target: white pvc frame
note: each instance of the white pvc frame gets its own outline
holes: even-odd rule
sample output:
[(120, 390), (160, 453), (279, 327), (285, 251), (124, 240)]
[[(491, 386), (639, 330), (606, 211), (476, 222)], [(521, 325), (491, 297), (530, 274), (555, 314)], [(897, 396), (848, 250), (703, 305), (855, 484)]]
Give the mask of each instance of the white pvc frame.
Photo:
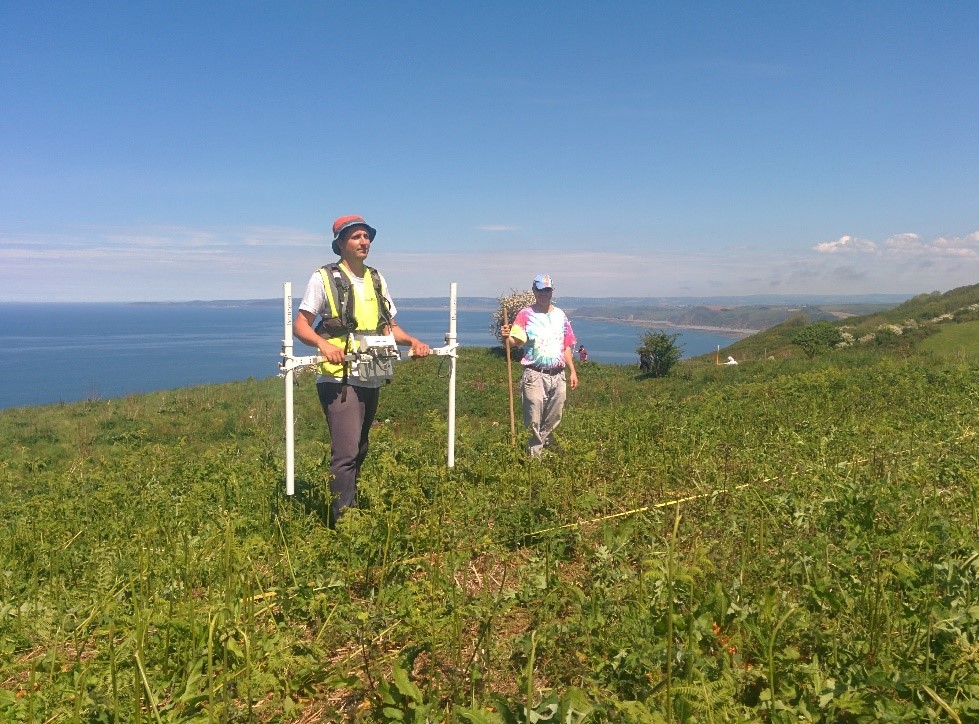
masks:
[[(285, 282), (283, 286), (283, 315), (284, 333), (280, 355), (283, 360), (278, 364), (285, 382), (285, 485), (287, 497), (294, 495), (295, 469), (295, 423), (294, 400), (294, 374), (297, 369), (315, 365), (326, 360), (318, 355), (294, 356), (292, 282)], [(448, 413), (448, 438), (447, 467), (454, 468), (455, 456), (455, 415), (457, 344), (457, 284), (453, 281), (450, 285), (449, 314), (449, 331), (445, 336), (446, 346), (431, 349), (431, 354), (450, 357)]]

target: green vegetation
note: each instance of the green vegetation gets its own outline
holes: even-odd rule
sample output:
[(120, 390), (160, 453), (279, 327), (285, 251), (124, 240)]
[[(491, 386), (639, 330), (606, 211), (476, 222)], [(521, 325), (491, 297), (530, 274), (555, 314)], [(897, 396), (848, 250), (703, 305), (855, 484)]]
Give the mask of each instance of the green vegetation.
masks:
[(682, 357), (682, 347), (676, 343), (680, 334), (669, 334), (658, 332), (644, 332), (640, 339), (640, 344), (636, 351), (640, 359), (640, 370), (645, 374), (655, 377), (665, 377), (676, 365)]
[(818, 321), (801, 328), (792, 338), (792, 343), (802, 348), (802, 349), (810, 359), (820, 352), (831, 349), (840, 343), (842, 339), (841, 331), (832, 324), (826, 321)]
[(754, 342), (773, 353), (729, 368), (705, 359), (681, 361), (667, 378), (649, 379), (626, 367), (583, 364), (560, 430), (561, 452), (530, 464), (509, 443), (505, 363), (498, 351), (465, 349), (459, 364), (456, 468), (445, 469), (446, 390), (437, 359), (403, 363), (395, 383), (385, 389), (362, 484), (363, 504), (332, 531), (323, 524), (329, 444), (310, 376), (297, 389), (297, 495), (282, 495), (282, 381), (274, 379), (0, 413), (0, 721), (31, 722), (333, 721), (620, 722), (711, 721), (976, 721), (979, 717), (979, 370), (975, 357), (919, 353), (918, 347), (965, 325), (972, 300), (933, 315), (952, 318), (893, 340), (826, 349), (810, 359), (790, 339), (807, 320)]
[(942, 356), (948, 356), (957, 357), (974, 361), (979, 360), (979, 321), (974, 321), (955, 324), (944, 325), (938, 332), (922, 341), (919, 346), (921, 350)]
[[(793, 315), (783, 323), (735, 343), (724, 349), (739, 360), (783, 359), (802, 354), (817, 354), (830, 348), (829, 342), (839, 337), (833, 346), (850, 347), (881, 347), (889, 351), (909, 353), (913, 350), (925, 350), (939, 354), (958, 354), (960, 350), (971, 348), (967, 333), (957, 334), (950, 331), (955, 326), (979, 320), (979, 284), (951, 290), (943, 294), (936, 293), (918, 296), (885, 312), (834, 321), (814, 318), (803, 312)], [(937, 334), (936, 339), (924, 345), (925, 340)]]

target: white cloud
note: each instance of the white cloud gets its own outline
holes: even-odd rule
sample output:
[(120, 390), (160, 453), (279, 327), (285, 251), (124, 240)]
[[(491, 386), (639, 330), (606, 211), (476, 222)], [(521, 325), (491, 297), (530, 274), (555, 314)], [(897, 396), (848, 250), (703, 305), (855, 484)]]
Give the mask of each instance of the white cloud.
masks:
[(962, 237), (938, 237), (929, 242), (921, 239), (919, 235), (911, 233), (896, 235), (885, 240), (884, 245), (887, 254), (897, 257), (914, 258), (930, 258), (934, 259), (949, 258), (979, 259), (979, 231)]
[[(603, 251), (569, 251), (553, 248), (530, 248), (507, 254), (489, 251), (430, 254), (390, 252), (379, 248), (372, 256), (378, 268), (385, 272), (396, 294), (407, 296), (433, 296), (433, 290), (440, 295), (452, 280), (459, 283), (459, 294), (466, 296), (496, 296), (511, 289), (529, 289), (534, 275), (545, 272), (553, 277), (558, 295), (581, 296), (654, 296), (684, 294), (699, 295), (733, 293), (733, 287), (745, 277), (756, 272), (760, 260), (742, 254), (690, 253), (619, 253)], [(725, 279), (723, 289), (713, 280)]]
[(934, 241), (932, 246), (938, 255), (975, 259), (979, 259), (979, 230), (963, 237), (939, 237)]
[(858, 252), (863, 253), (875, 251), (877, 247), (873, 241), (847, 235), (845, 235), (834, 241), (817, 244), (814, 248), (815, 252), (831, 254), (845, 252)]
[(290, 227), (265, 226), (231, 227), (205, 229), (177, 226), (163, 226), (145, 229), (104, 232), (94, 228), (90, 233), (91, 237), (125, 247), (163, 247), (175, 250), (197, 247), (211, 247), (216, 248), (242, 245), (276, 247), (328, 247), (328, 238), (323, 234)]
[[(507, 250), (455, 246), (446, 252), (400, 251), (398, 244), (377, 245), (370, 262), (385, 273), (396, 297), (446, 296), (450, 282), (458, 282), (460, 296), (496, 296), (512, 289), (527, 289), (535, 273), (546, 272), (553, 276), (560, 296), (693, 296), (780, 293), (832, 294), (899, 293), (945, 290), (979, 281), (979, 231), (960, 237), (944, 236), (928, 242), (909, 232), (878, 242), (848, 236), (807, 249), (775, 251), (743, 244), (723, 250), (664, 251), (653, 247), (643, 251), (578, 250), (556, 243), (529, 244)], [(334, 259), (325, 236), (298, 228), (256, 227), (80, 229), (50, 234), (0, 235), (0, 301), (155, 301), (201, 299), (268, 298), (280, 295), (285, 280), (301, 288), (315, 268)]]
[(332, 238), (324, 234), (306, 231), (289, 227), (262, 226), (260, 227), (251, 227), (241, 230), (244, 243), (253, 246), (268, 246), (281, 247), (286, 246), (327, 248)]
[(835, 241), (821, 243), (814, 246), (813, 250), (821, 254), (854, 253), (863, 253), (874, 252), (880, 260), (918, 259), (940, 259), (944, 258), (979, 259), (979, 232), (974, 232), (962, 237), (938, 237), (930, 241), (924, 240), (919, 234), (908, 232), (891, 236), (879, 244), (869, 240), (846, 235)]
[(475, 227), (475, 230), (480, 231), (496, 233), (499, 232), (512, 232), (519, 231), (520, 227), (511, 225), (499, 224), (488, 224)]
[(889, 237), (883, 243), (884, 248), (898, 252), (902, 251), (915, 252), (923, 248), (923, 243), (919, 234), (912, 233), (903, 233)]

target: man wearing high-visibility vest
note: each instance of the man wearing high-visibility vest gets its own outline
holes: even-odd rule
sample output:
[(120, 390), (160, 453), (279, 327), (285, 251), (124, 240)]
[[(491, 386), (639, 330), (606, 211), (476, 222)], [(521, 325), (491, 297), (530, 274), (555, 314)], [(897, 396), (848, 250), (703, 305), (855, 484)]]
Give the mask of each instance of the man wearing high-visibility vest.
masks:
[(294, 322), (294, 336), (315, 349), (325, 361), (319, 365), (317, 383), (318, 396), (328, 424), (331, 440), (331, 524), (335, 524), (346, 509), (357, 505), (357, 480), (368, 450), (369, 434), (377, 409), (381, 385), (391, 377), (391, 364), (362, 365), (349, 363), (349, 355), (362, 351), (371, 335), (392, 335), (396, 344), (410, 347), (412, 359), (430, 354), (430, 347), (408, 333), (393, 320), (397, 311), (384, 278), (365, 263), (377, 231), (360, 216), (343, 216), (334, 221), (332, 250), (340, 257), (339, 263), (327, 265), (313, 273), (308, 282)]

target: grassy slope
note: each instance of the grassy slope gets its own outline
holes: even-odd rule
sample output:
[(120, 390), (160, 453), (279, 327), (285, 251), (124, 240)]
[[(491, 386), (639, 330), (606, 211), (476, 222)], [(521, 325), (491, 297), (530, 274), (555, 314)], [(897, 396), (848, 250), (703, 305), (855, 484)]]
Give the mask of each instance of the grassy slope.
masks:
[(659, 721), (668, 703), (676, 717), (708, 720), (937, 718), (951, 710), (964, 720), (979, 717), (979, 511), (975, 409), (979, 386), (974, 363), (865, 349), (842, 350), (805, 362), (787, 359), (728, 368), (695, 359), (664, 380), (639, 380), (630, 368), (582, 365), (582, 388), (571, 394), (558, 455), (530, 466), (509, 446), (505, 363), (490, 350), (465, 350), (459, 367), (457, 467), (445, 469), (445, 385), (435, 360), (404, 364), (384, 398), (362, 484), (365, 505), (334, 532), (322, 526), (328, 441), (309, 379), (297, 388), (297, 497), (282, 497), (281, 380), (267, 380), (0, 413), (0, 526), (0, 719), (59, 718), (182, 721), (195, 718), (307, 721), (357, 716), (374, 721), (406, 716), (493, 721), (524, 706), (592, 708), (591, 721)]
[[(906, 351), (923, 340), (939, 332), (946, 332), (951, 325), (979, 319), (979, 311), (969, 308), (979, 303), (979, 284), (951, 290), (943, 294), (937, 292), (917, 296), (896, 307), (866, 315), (842, 319), (835, 322), (835, 326), (848, 331), (857, 339), (876, 332), (883, 325), (907, 326), (905, 339), (888, 340), (886, 346), (893, 350), (902, 349)], [(790, 341), (798, 331), (818, 319), (801, 311), (779, 325), (729, 345), (724, 351), (740, 360), (759, 360), (771, 357), (779, 359), (800, 356), (803, 352)], [(942, 333), (925, 347), (933, 352), (944, 346), (944, 352), (955, 354), (960, 345), (972, 347), (967, 333), (950, 333)], [(944, 320), (941, 315), (951, 315), (952, 319)], [(710, 355), (700, 358), (706, 360)]]
[(945, 326), (937, 333), (921, 342), (920, 346), (921, 350), (944, 356), (961, 357), (973, 360), (979, 359), (979, 321), (958, 324)]

